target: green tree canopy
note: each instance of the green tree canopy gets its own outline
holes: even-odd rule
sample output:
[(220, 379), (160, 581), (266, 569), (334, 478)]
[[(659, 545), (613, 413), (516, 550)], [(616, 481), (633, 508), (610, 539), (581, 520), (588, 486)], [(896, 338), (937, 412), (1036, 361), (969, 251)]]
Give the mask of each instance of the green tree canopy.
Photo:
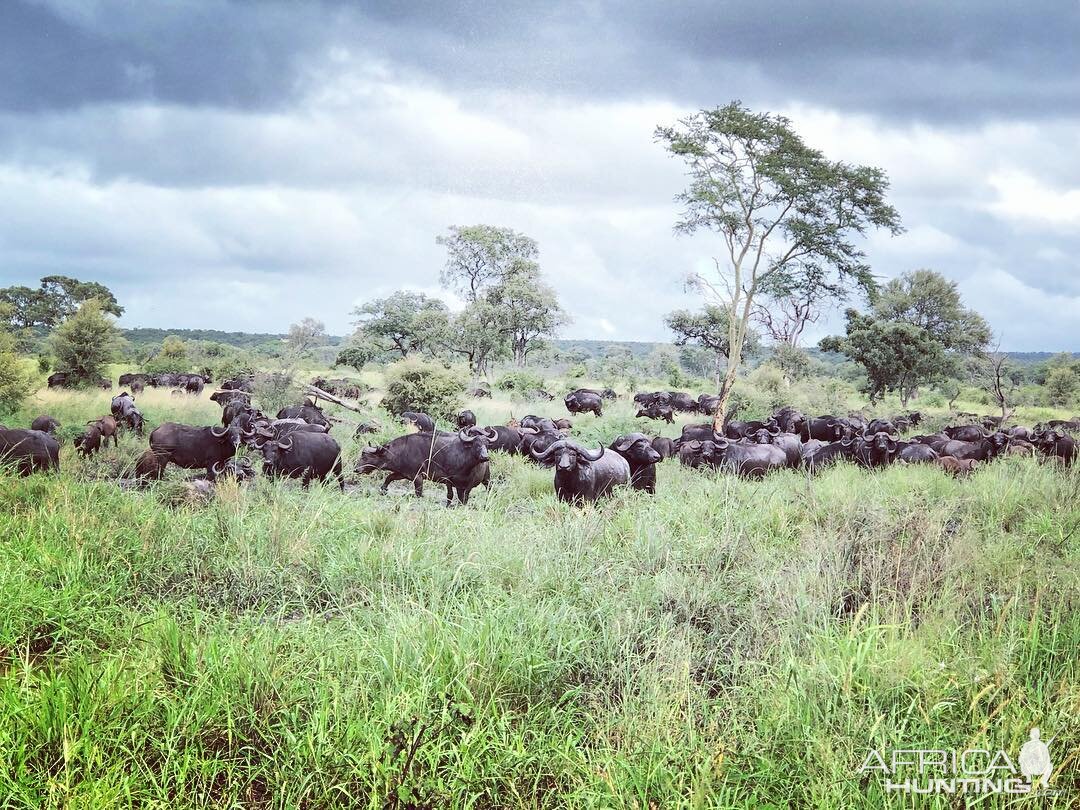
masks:
[[(665, 316), (665, 324), (675, 335), (673, 343), (677, 346), (696, 345), (708, 350), (712, 357), (712, 370), (716, 384), (719, 388), (730, 350), (730, 313), (724, 308), (718, 305), (708, 304), (700, 311), (676, 310)], [(743, 338), (744, 343), (742, 353), (748, 355), (756, 351), (758, 347), (758, 335), (751, 330), (747, 330)]]
[(723, 107), (699, 112), (681, 120), (676, 126), (657, 127), (656, 137), (670, 154), (686, 162), (690, 184), (676, 199), (684, 207), (675, 227), (678, 233), (691, 234), (703, 229), (719, 234), (725, 247), (724, 258), (716, 261), (716, 280), (697, 274), (690, 279), (728, 314), (728, 362), (714, 423), (721, 425), (737, 375), (759, 295), (778, 295), (807, 286), (838, 298), (854, 287), (871, 293), (875, 284), (864, 254), (854, 240), (872, 228), (884, 228), (895, 234), (901, 230), (899, 214), (885, 200), (889, 180), (881, 169), (828, 160), (821, 152), (806, 145), (783, 116), (755, 113), (736, 101)]
[(64, 321), (53, 333), (51, 340), (52, 349), (57, 361), (57, 369), (65, 373), (76, 383), (90, 383), (101, 375), (106, 365), (114, 359), (122, 342), (120, 335), (112, 318), (104, 312), (101, 305), (96, 298), (91, 298), (80, 305), (76, 313)]
[(978, 313), (963, 306), (957, 284), (932, 270), (918, 269), (891, 280), (881, 289), (875, 300), (873, 310), (878, 319), (910, 324), (926, 331), (948, 350), (968, 353), (984, 348), (992, 337), (988, 323)]
[(865, 368), (867, 393), (875, 400), (891, 389), (899, 394), (904, 406), (917, 386), (941, 382), (948, 377), (960, 377), (973, 356), (983, 352), (992, 335), (987, 323), (979, 314), (963, 306), (956, 284), (933, 271), (917, 270), (890, 281), (876, 298), (871, 312), (864, 315), (852, 310), (847, 311), (846, 337), (828, 337), (819, 345), (824, 350), (842, 352)]
[(385, 298), (369, 302), (354, 310), (357, 328), (353, 343), (378, 349), (389, 354), (397, 354), (404, 358), (415, 352), (427, 352), (433, 355), (445, 341), (448, 327), (449, 312), (445, 304), (422, 293), (409, 291), (399, 291)]
[(441, 275), (442, 285), (461, 293), (469, 303), (477, 301), (488, 287), (501, 282), (512, 272), (524, 272), (528, 274), (538, 271), (536, 262), (539, 252), (537, 244), (534, 240), (509, 228), (481, 224), (472, 226), (450, 226), (448, 235), (436, 237), (436, 243), (447, 248), (447, 261)]
[(10, 324), (16, 328), (54, 327), (74, 314), (82, 303), (92, 298), (98, 300), (101, 312), (119, 317), (124, 311), (111, 291), (103, 285), (95, 282), (84, 282), (63, 275), (53, 275), (42, 278), (38, 289), (22, 286), (16, 286), (0, 289), (0, 301), (11, 305), (7, 318)]

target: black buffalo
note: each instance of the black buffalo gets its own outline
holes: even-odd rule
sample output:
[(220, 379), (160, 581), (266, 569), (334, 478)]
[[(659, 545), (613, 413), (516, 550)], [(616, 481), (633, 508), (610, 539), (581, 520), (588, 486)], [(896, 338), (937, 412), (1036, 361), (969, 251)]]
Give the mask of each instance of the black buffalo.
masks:
[(459, 429), (462, 429), (476, 426), (476, 417), (473, 411), (467, 409), (459, 412), (456, 416), (457, 425)]
[(434, 432), (436, 428), (434, 419), (426, 413), (407, 411), (401, 414), (401, 420), (404, 424), (415, 426), (418, 431), (423, 432)]
[(669, 394), (669, 400), (668, 404), (676, 411), (681, 412), (698, 412), (699, 408), (699, 403), (689, 393), (670, 391)]
[(626, 485), (630, 480), (630, 468), (627, 460), (614, 451), (599, 447), (597, 451), (590, 451), (579, 444), (567, 439), (559, 439), (540, 454), (534, 455), (535, 460), (544, 463), (550, 459), (555, 461), (554, 489), (560, 501), (578, 504), (594, 501), (610, 493), (617, 486)]
[(673, 423), (673, 410), (671, 406), (654, 404), (640, 409), (636, 413), (634, 418), (645, 418), (662, 420), (670, 424)]
[(564, 401), (566, 409), (572, 414), (592, 412), (597, 417), (602, 416), (602, 399), (599, 393), (588, 389), (579, 389), (565, 396)]
[(632, 488), (655, 494), (656, 488), (656, 463), (662, 460), (660, 453), (652, 446), (648, 437), (640, 433), (632, 433), (617, 437), (610, 445), (609, 449), (614, 451), (626, 460), (630, 468), (630, 482)]
[(651, 445), (656, 450), (663, 460), (673, 457), (677, 452), (676, 442), (668, 437), (658, 436), (652, 439)]
[(1075, 460), (1077, 455), (1076, 441), (1062, 430), (1054, 429), (1044, 429), (1035, 433), (1031, 441), (1044, 455), (1058, 460), (1067, 466), (1072, 464)]
[(344, 479), (342, 471), (341, 448), (335, 439), (327, 433), (317, 433), (294, 431), (283, 438), (264, 442), (261, 447), (264, 463), (264, 473), (271, 476), (283, 476), (301, 479), (303, 487), (307, 489), (312, 479), (324, 481), (331, 475), (337, 478), (339, 488), (344, 492)]
[(12, 467), (21, 477), (37, 472), (59, 471), (59, 444), (54, 437), (43, 431), (0, 427), (0, 467)]
[(169, 462), (186, 469), (205, 468), (208, 478), (213, 479), (213, 468), (215, 463), (223, 463), (235, 455), (242, 437), (240, 430), (234, 426), (228, 427), (200, 427), (168, 422), (152, 431), (149, 438), (150, 450), (154, 456), (156, 467), (156, 478), (161, 476)]
[(766, 472), (787, 466), (788, 462), (787, 456), (782, 449), (771, 444), (760, 444), (747, 442), (733, 441), (726, 438), (717, 438), (714, 443), (716, 449), (714, 465), (742, 476), (756, 478), (763, 477)]
[(863, 466), (870, 468), (889, 465), (895, 460), (899, 451), (898, 439), (890, 433), (883, 431), (873, 433), (866, 431), (856, 440), (855, 457), (856, 461)]
[(382, 469), (389, 473), (380, 488), (384, 494), (393, 480), (412, 481), (416, 497), (422, 496), (424, 479), (447, 485), (447, 505), (451, 505), (455, 489), (460, 503), (466, 505), (473, 487), (488, 483), (489, 474), (487, 442), (496, 440), (496, 431), (489, 429), (473, 429), (451, 433), (414, 433), (399, 437), (380, 447), (365, 447), (355, 469), (361, 475)]
[(314, 404), (309, 400), (305, 400), (303, 404), (284, 407), (277, 413), (276, 418), (280, 419), (291, 418), (299, 418), (311, 424), (318, 424), (324, 426), (329, 432), (331, 425), (329, 419), (326, 417), (321, 408)]
[(521, 452), (523, 434), (518, 428), (496, 425), (482, 429), (495, 437), (488, 442), (488, 450), (503, 452), (512, 455), (516, 455)]
[(61, 426), (57, 420), (48, 415), (41, 415), (34, 419), (30, 427), (31, 430), (44, 432), (51, 435), (55, 434), (56, 430)]

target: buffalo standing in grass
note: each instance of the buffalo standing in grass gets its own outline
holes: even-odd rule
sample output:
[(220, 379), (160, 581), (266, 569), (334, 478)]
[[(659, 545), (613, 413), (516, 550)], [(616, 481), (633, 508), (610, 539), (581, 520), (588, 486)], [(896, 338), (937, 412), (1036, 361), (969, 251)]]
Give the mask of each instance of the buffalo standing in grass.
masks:
[(44, 432), (50, 435), (54, 435), (56, 431), (62, 425), (55, 419), (48, 415), (41, 415), (34, 419), (30, 427), (31, 430)]
[(669, 438), (661, 436), (658, 436), (652, 439), (651, 446), (655, 449), (663, 461), (676, 455), (677, 449), (675, 441)]
[(150, 459), (141, 460), (140, 464), (156, 478), (161, 476), (169, 463), (188, 469), (204, 468), (209, 479), (214, 479), (214, 464), (226, 462), (235, 455), (242, 437), (241, 432), (237, 427), (199, 427), (167, 422), (152, 431), (149, 438), (150, 450), (154, 456), (152, 464)]
[(570, 393), (564, 399), (565, 406), (571, 414), (592, 412), (597, 417), (602, 416), (602, 398), (599, 393), (588, 389), (580, 389)]
[(314, 478), (324, 482), (329, 475), (336, 477), (340, 489), (344, 492), (344, 479), (342, 471), (341, 448), (335, 439), (325, 432), (315, 433), (296, 430), (281, 439), (267, 441), (262, 444), (261, 449), (264, 461), (264, 474), (271, 476), (282, 476), (301, 479), (303, 488), (307, 489)]
[(590, 451), (572, 440), (562, 439), (551, 445), (541, 453), (532, 456), (542, 464), (553, 458), (555, 462), (554, 487), (559, 500), (576, 504), (595, 501), (599, 498), (609, 494), (615, 487), (628, 484), (630, 480), (630, 468), (628, 462), (620, 455), (614, 451), (599, 447), (597, 451)]
[(645, 418), (657, 420), (662, 420), (670, 424), (673, 423), (673, 410), (670, 406), (654, 404), (638, 410), (635, 415), (635, 418)]
[(305, 400), (303, 404), (299, 405), (289, 406), (281, 409), (277, 414), (277, 419), (294, 418), (299, 418), (311, 424), (318, 424), (323, 426), (329, 431), (331, 426), (330, 422), (321, 409), (309, 400)]
[(43, 431), (12, 428), (10, 429), (0, 426), (0, 467), (12, 466), (21, 477), (37, 472), (59, 471), (59, 444), (55, 438)]
[(491, 429), (473, 429), (451, 433), (414, 433), (395, 438), (381, 447), (367, 447), (363, 449), (355, 471), (363, 475), (380, 469), (389, 472), (379, 490), (385, 494), (390, 483), (396, 480), (412, 481), (417, 498), (423, 495), (423, 479), (447, 485), (447, 506), (452, 503), (455, 490), (460, 504), (467, 504), (471, 492), (477, 485), (489, 483), (489, 457), (487, 443), (498, 438), (497, 430)]
[(787, 456), (782, 449), (771, 444), (760, 444), (732, 441), (725, 438), (719, 438), (714, 441), (716, 449), (716, 466), (745, 477), (760, 478), (767, 472), (787, 466), (788, 462)]
[(609, 449), (614, 451), (624, 458), (630, 467), (631, 481), (631, 488), (655, 494), (656, 489), (656, 473), (655, 464), (662, 460), (662, 456), (652, 445), (648, 437), (640, 433), (632, 433), (617, 437), (610, 445)]

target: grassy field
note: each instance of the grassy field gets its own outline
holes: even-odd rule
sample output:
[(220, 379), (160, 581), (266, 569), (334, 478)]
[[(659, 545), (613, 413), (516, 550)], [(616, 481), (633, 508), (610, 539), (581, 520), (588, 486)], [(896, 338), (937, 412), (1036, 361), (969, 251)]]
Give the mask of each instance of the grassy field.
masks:
[[(627, 491), (594, 507), (572, 509), (554, 499), (550, 472), (518, 459), (496, 457), (491, 490), (477, 490), (467, 508), (445, 509), (440, 486), (417, 501), (400, 482), (379, 497), (376, 479), (359, 479), (349, 492), (261, 480), (242, 488), (223, 483), (207, 507), (170, 507), (170, 480), (136, 493), (113, 482), (146, 444), (126, 436), (119, 446), (83, 463), (64, 445), (61, 476), (0, 480), (0, 807), (725, 807), (963, 807), (963, 798), (886, 795), (878, 774), (856, 773), (870, 748), (1004, 748), (1013, 758), (1036, 724), (1052, 742), (1054, 792), (1022, 805), (1080, 807), (1080, 473), (1010, 457), (959, 481), (930, 468), (833, 469), (811, 480), (791, 470), (750, 482), (662, 465), (655, 498)], [(19, 418), (50, 411), (69, 430), (108, 409), (108, 395), (40, 392)], [(138, 403), (150, 421), (216, 422), (216, 404), (149, 391)], [(576, 418), (582, 441), (606, 440), (637, 425), (624, 401), (602, 419)], [(482, 423), (563, 408), (498, 399), (475, 404)], [(343, 443), (350, 467), (359, 449), (351, 438)]]

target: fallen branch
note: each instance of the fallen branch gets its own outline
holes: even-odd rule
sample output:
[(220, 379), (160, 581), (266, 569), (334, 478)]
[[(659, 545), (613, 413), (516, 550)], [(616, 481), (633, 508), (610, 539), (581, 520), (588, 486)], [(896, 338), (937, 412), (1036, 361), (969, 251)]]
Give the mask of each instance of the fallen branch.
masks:
[(307, 385), (305, 388), (305, 393), (316, 397), (316, 403), (319, 397), (357, 413), (364, 414), (360, 408), (345, 402), (341, 399), (328, 393), (321, 389), (312, 385)]

